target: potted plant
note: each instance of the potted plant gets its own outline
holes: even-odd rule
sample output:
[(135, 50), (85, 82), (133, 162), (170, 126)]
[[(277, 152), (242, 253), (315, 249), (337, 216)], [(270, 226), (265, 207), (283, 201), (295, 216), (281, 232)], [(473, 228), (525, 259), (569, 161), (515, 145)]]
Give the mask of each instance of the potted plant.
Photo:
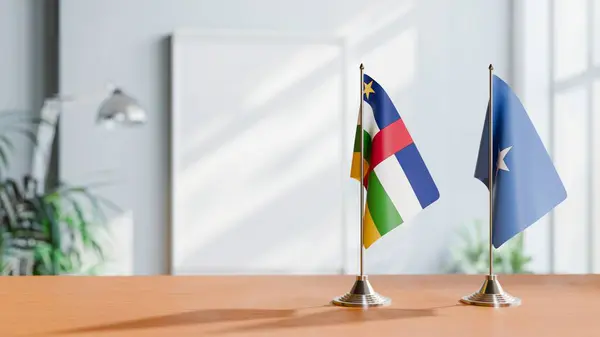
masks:
[[(455, 273), (478, 274), (487, 273), (489, 269), (489, 240), (487, 231), (488, 229), (481, 220), (477, 220), (469, 227), (464, 228), (460, 235), (460, 243), (451, 250), (451, 260), (446, 270), (451, 273)], [(494, 272), (500, 274), (510, 274), (531, 273), (527, 265), (532, 261), (531, 257), (525, 254), (523, 232), (493, 251), (493, 262)]]
[(0, 114), (0, 122), (5, 122), (0, 132), (0, 273), (4, 275), (53, 275), (76, 274), (95, 274), (105, 260), (102, 242), (107, 237), (105, 208), (119, 209), (114, 204), (92, 193), (89, 186), (70, 186), (64, 183), (43, 192), (35, 178), (27, 175), (19, 181), (6, 177), (6, 172), (10, 163), (10, 154), (14, 149), (13, 140), (9, 135), (14, 134), (22, 135), (36, 144), (36, 137), (31, 128), (43, 121), (30, 119), (12, 118), (12, 123), (7, 123), (14, 114)]

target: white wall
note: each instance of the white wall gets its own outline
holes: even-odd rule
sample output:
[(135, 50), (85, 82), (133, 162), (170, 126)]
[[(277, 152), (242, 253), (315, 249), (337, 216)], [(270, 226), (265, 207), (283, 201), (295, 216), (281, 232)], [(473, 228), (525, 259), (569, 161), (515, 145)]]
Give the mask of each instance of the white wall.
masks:
[[(513, 87), (517, 92), (547, 149), (552, 155), (551, 141), (552, 137), (551, 122), (551, 76), (550, 47), (551, 41), (549, 29), (550, 25), (550, 10), (549, 1), (540, 1), (535, 4), (531, 2), (518, 2), (514, 8), (514, 59), (515, 75)], [(532, 271), (539, 273), (551, 273), (554, 269), (554, 264), (552, 250), (554, 240), (552, 232), (553, 226), (551, 219), (551, 215), (547, 215), (528, 229), (525, 238), (527, 253), (533, 258), (531, 266)]]
[(139, 99), (149, 112), (149, 123), (142, 129), (109, 133), (93, 126), (95, 98), (71, 106), (65, 114), (61, 125), (60, 166), (62, 178), (74, 182), (96, 181), (98, 171), (108, 170), (115, 183), (103, 193), (132, 214), (135, 223), (134, 270), (136, 274), (166, 273), (169, 268), (168, 178), (169, 110), (169, 52), (168, 37), (176, 28), (209, 29), (270, 30), (339, 36), (348, 38), (349, 53), (367, 64), (369, 72), (381, 82), (398, 106), (441, 191), (441, 200), (405, 229), (394, 232), (368, 251), (368, 263), (377, 270), (391, 272), (426, 273), (437, 272), (446, 257), (450, 238), (462, 223), (478, 218), (486, 219), (486, 189), (472, 177), (487, 97), (487, 65), (493, 61), (499, 75), (511, 81), (510, 18), (510, 1), (447, 0), (401, 1), (395, 0), (361, 1), (355, 0), (257, 1), (157, 0), (61, 0), (60, 5), (60, 85), (62, 93), (82, 93), (99, 90), (109, 81), (117, 82)]
[[(39, 116), (39, 111), (45, 96), (45, 83), (47, 75), (44, 68), (46, 52), (44, 48), (45, 5), (44, 1), (30, 0), (1, 0), (0, 6), (0, 111), (21, 111), (24, 116)], [(15, 177), (19, 177), (28, 172), (31, 164), (32, 144), (23, 137), (15, 136), (14, 140), (16, 148), (12, 157), (12, 165), (9, 175)]]

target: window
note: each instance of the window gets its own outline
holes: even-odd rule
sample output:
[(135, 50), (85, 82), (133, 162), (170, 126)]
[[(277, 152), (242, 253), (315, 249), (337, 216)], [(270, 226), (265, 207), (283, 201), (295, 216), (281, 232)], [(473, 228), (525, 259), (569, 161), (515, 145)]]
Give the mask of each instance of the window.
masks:
[(526, 231), (526, 246), (533, 259), (533, 268), (536, 272), (573, 273), (600, 272), (600, 225), (595, 225), (600, 197), (600, 153), (600, 137), (595, 131), (600, 129), (600, 29), (600, 0), (545, 0), (533, 2), (514, 2), (514, 49), (515, 89), (523, 101), (551, 156), (567, 190), (568, 198), (550, 214)]

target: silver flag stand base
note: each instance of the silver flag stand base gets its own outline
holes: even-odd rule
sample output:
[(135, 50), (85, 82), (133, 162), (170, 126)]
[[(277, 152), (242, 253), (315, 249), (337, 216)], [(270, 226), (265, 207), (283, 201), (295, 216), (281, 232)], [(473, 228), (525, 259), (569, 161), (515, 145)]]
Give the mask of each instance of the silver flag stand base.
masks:
[(391, 299), (380, 295), (374, 291), (366, 275), (362, 276), (358, 276), (351, 291), (342, 296), (334, 298), (331, 303), (337, 306), (369, 308), (370, 307), (387, 306), (391, 304)]
[(485, 280), (480, 290), (468, 296), (463, 297), (460, 301), (465, 304), (471, 305), (491, 307), (505, 307), (518, 306), (522, 303), (520, 299), (512, 296), (504, 291), (501, 286), (495, 275), (487, 275)]

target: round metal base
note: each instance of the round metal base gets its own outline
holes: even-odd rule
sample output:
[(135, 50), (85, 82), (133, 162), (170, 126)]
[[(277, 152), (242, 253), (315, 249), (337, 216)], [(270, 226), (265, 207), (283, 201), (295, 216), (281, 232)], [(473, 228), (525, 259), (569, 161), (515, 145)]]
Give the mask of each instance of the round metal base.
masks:
[(490, 307), (505, 307), (518, 306), (522, 303), (520, 299), (512, 296), (503, 290), (495, 275), (487, 275), (483, 285), (479, 291), (464, 297), (459, 301), (465, 304), (472, 305)]
[(374, 291), (366, 275), (364, 276), (357, 276), (357, 279), (351, 291), (342, 296), (334, 298), (331, 303), (337, 306), (352, 307), (358, 307), (365, 308), (372, 307), (387, 306), (391, 304), (391, 299), (380, 295)]

